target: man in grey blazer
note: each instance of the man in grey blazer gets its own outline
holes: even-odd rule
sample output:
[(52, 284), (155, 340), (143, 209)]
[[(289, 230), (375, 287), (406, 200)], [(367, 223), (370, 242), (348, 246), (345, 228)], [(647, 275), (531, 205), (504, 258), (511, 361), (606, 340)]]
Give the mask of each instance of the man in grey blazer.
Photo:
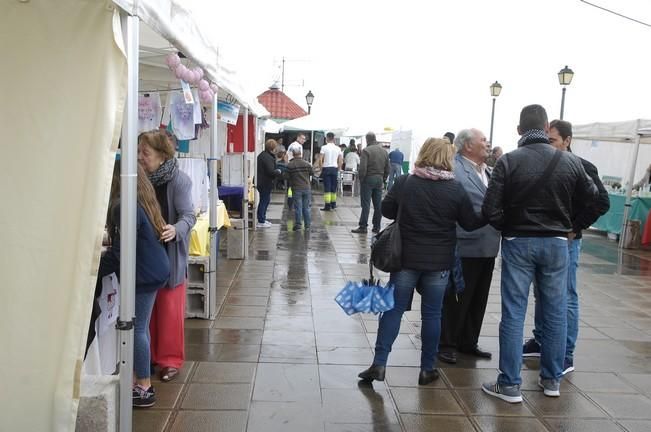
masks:
[[(496, 256), (499, 249), (500, 233), (489, 225), (475, 231), (468, 232), (457, 226), (457, 239), (458, 251), (461, 258), (465, 289), (458, 300), (454, 295), (446, 295), (443, 309), (441, 339), (442, 348), (439, 358), (443, 361), (450, 363), (456, 362), (456, 355), (451, 348), (456, 347), (457, 351), (480, 358), (491, 358), (492, 354), (479, 348), (478, 339), (484, 317)], [(486, 161), (490, 151), (485, 135), (477, 129), (464, 129), (457, 134), (454, 143), (457, 148), (454, 170), (455, 179), (463, 185), (469, 196), (476, 211), (480, 213), (490, 176)]]

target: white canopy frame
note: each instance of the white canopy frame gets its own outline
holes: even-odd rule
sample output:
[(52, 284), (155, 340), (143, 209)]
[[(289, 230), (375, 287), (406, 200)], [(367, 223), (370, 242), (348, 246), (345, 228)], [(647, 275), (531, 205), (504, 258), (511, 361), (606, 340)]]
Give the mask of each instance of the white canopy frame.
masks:
[(632, 156), (630, 160), (630, 165), (627, 172), (628, 176), (625, 193), (626, 197), (619, 243), (619, 247), (622, 248), (624, 243), (624, 234), (629, 223), (628, 219), (631, 207), (631, 202), (632, 192), (640, 147), (640, 144), (651, 144), (651, 120), (638, 119), (633, 121), (601, 123), (594, 123), (582, 125), (574, 125), (573, 140), (614, 142), (619, 143), (634, 143)]

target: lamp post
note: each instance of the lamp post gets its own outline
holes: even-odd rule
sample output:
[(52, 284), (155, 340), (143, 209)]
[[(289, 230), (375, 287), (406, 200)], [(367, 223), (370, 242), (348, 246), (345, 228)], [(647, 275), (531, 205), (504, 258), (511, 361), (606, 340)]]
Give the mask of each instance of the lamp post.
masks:
[(495, 81), (490, 87), (491, 96), (493, 97), (492, 104), (491, 123), (490, 127), (490, 131), (489, 142), (492, 147), (493, 137), (494, 115), (496, 98), (500, 95), (502, 88), (501, 84), (499, 82)]
[(560, 114), (560, 119), (563, 120), (566, 88), (571, 82), (574, 74), (574, 72), (566, 65), (563, 69), (558, 72), (558, 76), (559, 82), (562, 87), (562, 96)]
[(311, 107), (314, 100), (314, 96), (310, 89), (305, 97), (308, 107), (308, 116), (311, 112)]

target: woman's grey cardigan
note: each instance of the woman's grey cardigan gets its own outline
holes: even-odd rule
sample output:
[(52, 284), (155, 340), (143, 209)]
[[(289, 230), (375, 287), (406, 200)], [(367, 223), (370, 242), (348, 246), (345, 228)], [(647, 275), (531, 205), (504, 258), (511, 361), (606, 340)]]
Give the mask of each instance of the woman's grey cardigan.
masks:
[(189, 239), (191, 230), (196, 221), (191, 192), (192, 182), (188, 175), (178, 169), (167, 185), (167, 199), (168, 209), (167, 213), (170, 217), (169, 223), (175, 226), (176, 232), (176, 238), (167, 243), (167, 252), (170, 263), (170, 278), (167, 287), (173, 288), (185, 281), (186, 277), (189, 248)]

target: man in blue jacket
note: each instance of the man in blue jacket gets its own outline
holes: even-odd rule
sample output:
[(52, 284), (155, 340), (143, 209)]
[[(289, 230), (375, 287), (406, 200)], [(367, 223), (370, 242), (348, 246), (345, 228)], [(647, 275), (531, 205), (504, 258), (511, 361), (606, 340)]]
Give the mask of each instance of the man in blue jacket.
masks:
[(396, 148), (389, 153), (389, 160), (391, 165), (390, 169), (390, 173), (388, 181), (387, 190), (391, 188), (394, 182), (398, 177), (402, 175), (403, 167), (404, 156), (398, 147)]
[[(488, 298), (495, 262), (495, 258), (498, 252), (500, 235), (492, 226), (487, 225), (470, 233), (457, 226), (457, 244), (460, 257), (465, 288), (458, 301), (453, 293), (446, 294), (442, 315), (441, 348), (439, 359), (448, 363), (456, 363), (456, 354), (451, 348), (456, 347), (458, 351), (475, 357), (490, 359), (493, 354), (482, 349), (477, 345)], [(463, 129), (457, 135), (454, 143), (457, 148), (454, 167), (455, 179), (461, 183), (468, 194), (476, 212), (480, 213), (490, 176), (486, 162), (489, 152), (489, 146), (485, 136), (479, 129)]]

